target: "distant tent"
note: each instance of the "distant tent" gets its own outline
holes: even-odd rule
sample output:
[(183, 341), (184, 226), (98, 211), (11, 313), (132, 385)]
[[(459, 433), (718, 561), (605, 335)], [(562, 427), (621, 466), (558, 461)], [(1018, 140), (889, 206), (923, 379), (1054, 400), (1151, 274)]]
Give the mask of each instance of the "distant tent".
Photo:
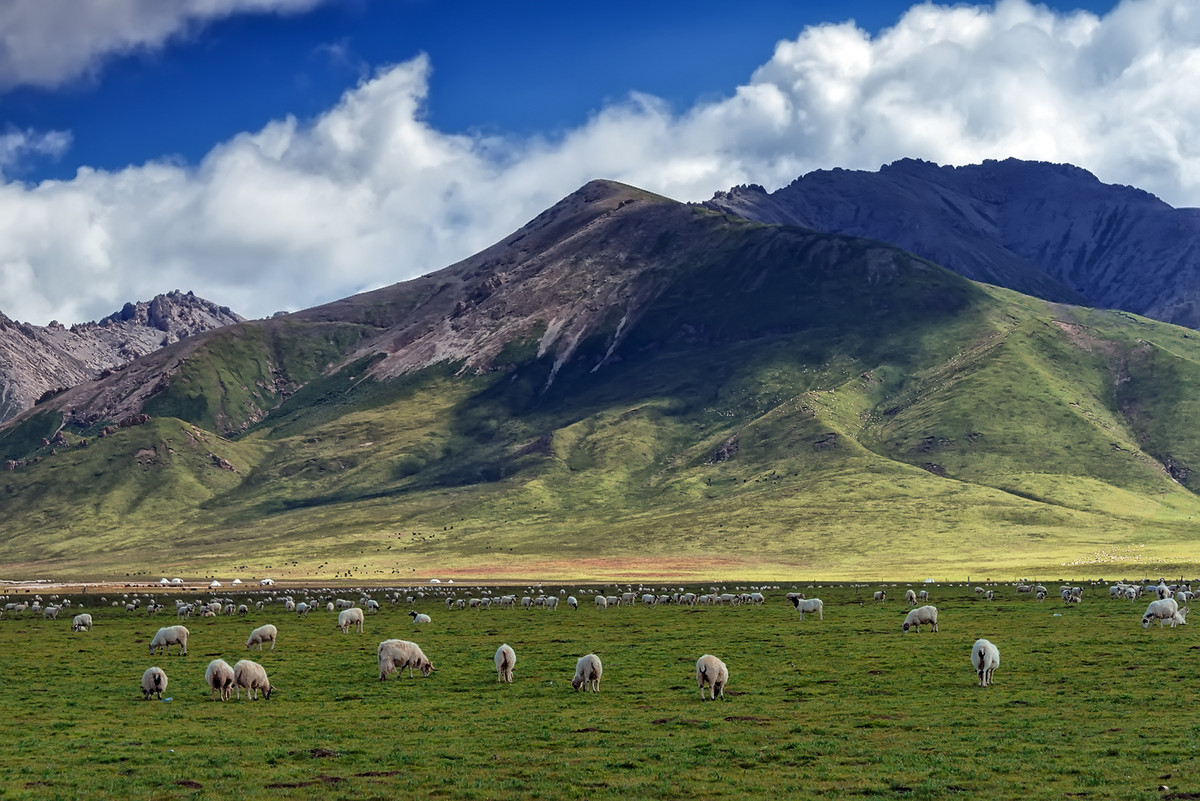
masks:
[(169, 582), (173, 585), (179, 586), (185, 582), (180, 578), (174, 578)]
[(170, 583), (168, 579), (164, 577), (162, 578), (161, 578), (159, 583), (162, 585), (167, 585)]
[(216, 580), (214, 580), (210, 583), (209, 587), (212, 588), (218, 588), (222, 586), (220, 582)]
[(232, 581), (232, 585), (235, 586), (242, 584), (241, 580), (239, 579), (235, 579)]
[(264, 578), (259, 581), (259, 586), (271, 586), (275, 583), (273, 579), (268, 578)]

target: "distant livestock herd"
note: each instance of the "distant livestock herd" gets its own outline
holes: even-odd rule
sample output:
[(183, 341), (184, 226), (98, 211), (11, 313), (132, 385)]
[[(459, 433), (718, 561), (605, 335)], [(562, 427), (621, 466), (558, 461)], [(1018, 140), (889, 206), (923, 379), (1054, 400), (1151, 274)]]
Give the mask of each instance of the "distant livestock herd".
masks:
[[(227, 700), (245, 690), (248, 699), (271, 698), (273, 688), (262, 665), (244, 658), (232, 666), (220, 658), (210, 661), (204, 674), (212, 699)], [(1186, 625), (1187, 606), (1179, 606), (1193, 596), (1189, 586), (1169, 586), (1164, 581), (1155, 586), (1122, 583), (1110, 587), (1110, 598), (1134, 600), (1149, 591), (1154, 597), (1142, 618), (1143, 629), (1157, 621), (1160, 627)], [(596, 608), (625, 605), (763, 604), (762, 592), (707, 594), (680, 592), (671, 595), (627, 592), (620, 595), (595, 595)], [(380, 681), (405, 669), (412, 678), (415, 670), (427, 677), (436, 669), (417, 643), (399, 639), (387, 639), (376, 647)], [(706, 653), (696, 662), (696, 680), (702, 701), (708, 687), (708, 700), (723, 699), (730, 672), (723, 660)], [(446, 600), (446, 609), (501, 607), (556, 608), (559, 600), (554, 596), (503, 596)], [(906, 590), (904, 599), (910, 606), (900, 629), (920, 631), (922, 624), (938, 633), (938, 608), (917, 603), (928, 599), (928, 590)], [(971, 647), (970, 660), (980, 687), (989, 687), (1000, 660), (999, 648), (981, 637)], [(189, 631), (183, 624), (161, 627), (149, 642), (149, 654), (169, 654), (174, 646), (180, 655), (187, 655)], [(578, 659), (571, 683), (574, 689), (598, 692), (603, 670), (600, 658), (592, 652)], [(198, 611), (206, 616), (246, 614), (247, 606), (228, 599), (190, 604), (176, 601), (178, 615), (182, 619)], [(328, 601), (327, 611), (338, 611), (336, 628), (344, 633), (364, 631), (364, 609), (345, 598)], [(142, 673), (141, 688), (145, 699), (161, 698), (168, 684), (167, 674), (155, 665)], [(512, 683), (516, 661), (515, 650), (505, 642), (495, 652), (494, 660), (498, 683)], [(253, 629), (246, 641), (246, 648), (263, 650), (267, 643), (274, 652), (278, 634), (277, 626), (266, 624)], [(789, 592), (785, 596), (803, 620), (805, 614), (816, 614), (823, 621), (823, 601), (818, 598), (807, 598), (803, 593)], [(287, 609), (302, 617), (319, 604), (315, 601), (294, 602), (289, 596), (281, 599)], [(1059, 594), (1066, 605), (1082, 602), (1083, 588), (1063, 586)], [(92, 631), (92, 615), (81, 612), (72, 619), (73, 632)], [(1043, 601), (1048, 594), (1045, 586), (1018, 584), (1017, 594), (1028, 593)], [(70, 600), (41, 609), (46, 619), (55, 619)], [(25, 603), (7, 603), (1, 612), (20, 614), (32, 606)], [(414, 624), (432, 624), (431, 616), (411, 610)], [(379, 602), (364, 596), (361, 600), (368, 612), (379, 612)], [(995, 591), (975, 586), (975, 593), (991, 601)], [(886, 602), (886, 590), (878, 590), (871, 596), (875, 602)], [(567, 596), (565, 605), (578, 610), (577, 598)], [(152, 599), (147, 610), (153, 613), (161, 609)], [(140, 600), (125, 605), (130, 612), (138, 608)], [(32, 604), (33, 611), (39, 611), (40, 596)], [(391, 599), (396, 604), (401, 597), (398, 591)], [(406, 595), (407, 603), (414, 603), (414, 596)]]

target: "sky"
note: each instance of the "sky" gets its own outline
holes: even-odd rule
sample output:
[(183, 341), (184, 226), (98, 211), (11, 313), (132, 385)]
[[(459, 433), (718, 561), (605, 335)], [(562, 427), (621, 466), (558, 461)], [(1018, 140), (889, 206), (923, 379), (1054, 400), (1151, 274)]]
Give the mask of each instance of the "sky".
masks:
[(1000, 0), (990, 3), (793, 0), (569, 3), (400, 0), (3, 0), (0, 4), (0, 312), (36, 324), (91, 321), (170, 289), (189, 290), (251, 318), (300, 309), (437, 270), (496, 242), (592, 178), (618, 179), (683, 201), (699, 201), (740, 183), (775, 189), (812, 170), (840, 167), (871, 170), (906, 156), (956, 165), (1009, 156), (1078, 164), (1107, 182), (1140, 186), (1176, 206), (1200, 206), (1200, 5), (1192, 0)]

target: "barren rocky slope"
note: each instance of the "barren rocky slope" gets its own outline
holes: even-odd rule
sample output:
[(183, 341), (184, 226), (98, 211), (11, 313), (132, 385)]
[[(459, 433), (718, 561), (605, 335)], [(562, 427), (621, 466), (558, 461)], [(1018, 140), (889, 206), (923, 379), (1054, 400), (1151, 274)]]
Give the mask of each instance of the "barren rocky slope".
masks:
[(93, 380), (140, 357), (186, 337), (244, 319), (228, 309), (188, 293), (173, 291), (144, 302), (128, 303), (119, 311), (97, 322), (89, 322), (65, 327), (55, 321), (44, 327), (13, 321), (0, 312), (0, 421), (8, 419), (33, 406), (40, 399), (69, 387)]

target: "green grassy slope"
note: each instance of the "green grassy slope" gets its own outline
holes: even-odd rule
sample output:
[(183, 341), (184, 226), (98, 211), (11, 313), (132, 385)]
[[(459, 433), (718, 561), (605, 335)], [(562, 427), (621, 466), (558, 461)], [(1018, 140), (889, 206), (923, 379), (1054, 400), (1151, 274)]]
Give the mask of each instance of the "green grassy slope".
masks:
[(695, 209), (655, 210), (679, 218), (687, 240), (665, 239), (665, 267), (644, 273), (647, 303), (593, 331), (563, 364), (528, 339), (512, 342), (489, 372), (461, 371), (451, 362), (385, 381), (370, 378), (371, 357), (326, 370), (370, 332), (360, 325), (316, 323), (232, 330), (192, 353), (177, 379), (147, 407), (153, 421), (50, 454), (32, 443), (33, 422), (6, 431), (0, 445), (43, 457), (0, 476), (7, 525), (0, 537), (0, 559), (11, 572), (206, 574), (242, 564), (288, 576), (377, 578), (418, 574), (609, 577), (626, 575), (859, 577), (1028, 573), (1066, 565), (1102, 574), (1130, 561), (1156, 573), (1191, 569), (1200, 559), (1192, 466), (1200, 464), (1200, 342), (1192, 332), (1124, 315), (1058, 306), (978, 284), (879, 244), (757, 225)]

